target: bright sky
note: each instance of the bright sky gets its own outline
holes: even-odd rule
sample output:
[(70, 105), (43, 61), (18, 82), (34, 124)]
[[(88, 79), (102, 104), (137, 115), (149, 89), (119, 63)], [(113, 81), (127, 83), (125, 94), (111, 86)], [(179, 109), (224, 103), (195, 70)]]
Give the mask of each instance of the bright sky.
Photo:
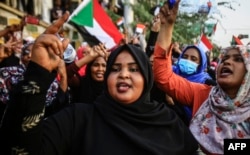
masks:
[[(202, 6), (207, 6), (207, 2), (211, 2), (212, 3), (212, 7), (208, 16), (209, 18), (210, 19), (206, 22), (209, 23), (215, 23), (218, 21), (216, 32), (212, 38), (212, 42), (222, 47), (226, 47), (231, 45), (230, 44), (233, 35), (237, 36), (240, 34), (248, 34), (249, 38), (247, 39), (242, 39), (243, 44), (248, 44), (246, 43), (250, 42), (250, 0), (181, 0), (180, 11), (188, 13), (198, 13), (198, 9)], [(223, 5), (216, 5), (220, 2), (229, 2)], [(230, 8), (230, 4), (232, 8), (231, 10)]]
[[(222, 16), (219, 21), (220, 21), (217, 25), (217, 29), (214, 36), (212, 37), (212, 41), (220, 46), (224, 47), (229, 46), (232, 39), (232, 35), (238, 36), (240, 34), (248, 34), (249, 38), (247, 39), (242, 39), (242, 43), (246, 45), (249, 41), (250, 43), (250, 0), (228, 0), (226, 1), (230, 1), (232, 6), (235, 10), (230, 9), (224, 6), (217, 6), (217, 9), (221, 12)], [(222, 0), (217, 0), (217, 2), (220, 1), (224, 1)]]

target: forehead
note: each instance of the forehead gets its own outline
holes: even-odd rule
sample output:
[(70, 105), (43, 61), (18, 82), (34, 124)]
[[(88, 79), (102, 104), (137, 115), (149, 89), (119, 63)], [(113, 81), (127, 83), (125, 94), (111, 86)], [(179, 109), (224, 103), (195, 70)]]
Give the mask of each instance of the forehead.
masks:
[(226, 49), (224, 52), (224, 56), (227, 55), (235, 55), (235, 54), (239, 55), (240, 53), (240, 51), (239, 50), (235, 48), (230, 48), (232, 49)]
[(222, 58), (229, 57), (234, 56), (232, 57), (238, 56), (242, 56), (241, 52), (237, 49), (235, 48), (231, 48), (223, 50), (221, 57)]
[(94, 61), (94, 63), (106, 63), (105, 59), (103, 58), (105, 57), (97, 57)]
[(131, 54), (128, 50), (124, 50), (120, 52), (117, 56), (115, 60), (115, 63), (125, 63), (128, 62), (126, 63), (135, 62), (135, 60)]
[(197, 55), (198, 57), (199, 53), (198, 50), (194, 48), (190, 48), (186, 50), (184, 54), (185, 55)]

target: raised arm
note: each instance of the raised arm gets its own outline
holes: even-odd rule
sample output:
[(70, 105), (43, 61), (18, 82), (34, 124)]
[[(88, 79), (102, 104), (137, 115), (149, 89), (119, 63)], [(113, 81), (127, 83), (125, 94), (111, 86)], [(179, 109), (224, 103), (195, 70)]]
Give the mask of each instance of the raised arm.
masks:
[[(10, 94), (10, 100), (7, 104), (7, 108), (0, 126), (0, 140), (3, 147), (0, 151), (0, 154), (9, 154), (11, 149), (13, 154), (40, 154), (44, 147), (46, 152), (52, 151), (46, 148), (59, 147), (59, 146), (63, 147), (63, 140), (58, 141), (60, 134), (59, 130), (55, 126), (55, 124), (51, 124), (53, 130), (46, 130), (47, 135), (47, 139), (43, 139), (42, 136), (45, 132), (43, 130), (43, 119), (45, 106), (46, 94), (49, 87), (52, 82), (56, 77), (57, 71), (62, 72), (61, 67), (65, 67), (62, 63), (61, 57), (69, 41), (66, 39), (62, 41), (55, 35), (59, 29), (67, 19), (70, 13), (66, 13), (59, 20), (48, 27), (46, 31), (37, 38), (32, 49), (32, 55), (31, 60), (24, 75), (24, 80), (18, 83), (18, 85), (13, 88)], [(49, 147), (43, 144), (45, 142), (52, 143)], [(50, 136), (58, 137), (48, 140)], [(52, 144), (58, 144), (56, 147)], [(63, 120), (67, 122), (67, 119)]]
[(196, 110), (199, 106), (207, 97), (208, 93), (210, 89), (207, 86), (190, 82), (183, 78), (173, 73), (172, 68), (172, 60), (171, 60), (173, 44), (171, 43), (172, 39), (172, 33), (174, 28), (174, 24), (177, 16), (178, 11), (178, 7), (180, 0), (177, 0), (174, 6), (171, 10), (166, 2), (161, 8), (159, 16), (160, 16), (161, 26), (154, 51), (154, 63), (153, 68), (155, 81), (159, 88), (160, 88), (164, 91), (169, 95), (181, 103), (185, 103), (187, 105), (195, 107)]
[(161, 22), (160, 24), (160, 19), (159, 15), (155, 15), (157, 16), (154, 16), (152, 23), (152, 25), (150, 31), (149, 37), (147, 43), (146, 49), (146, 53), (149, 57), (153, 54), (154, 48), (157, 38), (160, 28)]
[[(0, 139), (1, 145), (0, 154), (10, 154), (31, 154), (42, 155), (40, 154), (52, 155), (56, 154), (61, 155), (73, 148), (71, 148), (73, 134), (78, 142), (81, 137), (77, 135), (79, 128), (74, 128), (77, 121), (81, 127), (83, 121), (76, 116), (75, 109), (69, 107), (62, 110), (56, 114), (44, 119), (46, 94), (50, 85), (58, 73), (64, 77), (65, 77), (65, 66), (62, 57), (65, 50), (69, 42), (68, 38), (63, 40), (63, 41), (56, 35), (61, 26), (66, 22), (69, 16), (69, 12), (67, 12), (50, 26), (46, 30), (46, 31), (37, 38), (32, 49), (32, 55), (31, 60), (24, 75), (24, 80), (18, 83), (16, 87), (12, 89), (10, 96), (10, 100), (7, 106), (6, 110), (0, 129)], [(95, 55), (105, 56), (102, 50), (99, 51), (95, 50)]]
[(79, 86), (80, 79), (79, 78), (81, 77), (75, 76), (81, 68), (83, 66), (88, 64), (93, 61), (98, 57), (101, 56), (105, 57), (105, 60), (107, 60), (109, 53), (105, 47), (104, 44), (101, 43), (92, 47), (88, 47), (87, 51), (86, 52), (87, 54), (85, 56), (78, 60), (68, 66), (67, 65), (67, 70), (68, 82), (69, 86)]
[(166, 50), (166, 52), (170, 52), (170, 50), (169, 50), (172, 40), (172, 33), (174, 28), (174, 24), (178, 13), (178, 9), (180, 0), (176, 0), (176, 2), (173, 8), (170, 9), (168, 4), (167, 2), (163, 3), (165, 4), (161, 7), (159, 15), (161, 23), (160, 29), (157, 40), (157, 44), (162, 48)]

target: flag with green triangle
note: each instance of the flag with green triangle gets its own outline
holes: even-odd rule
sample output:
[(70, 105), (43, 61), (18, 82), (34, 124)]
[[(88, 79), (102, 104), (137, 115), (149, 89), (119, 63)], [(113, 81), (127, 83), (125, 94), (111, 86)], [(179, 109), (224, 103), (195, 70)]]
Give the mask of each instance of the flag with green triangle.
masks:
[(69, 18), (69, 20), (81, 26), (88, 26), (93, 27), (93, 1), (91, 0), (84, 0), (76, 9)]
[(106, 48), (112, 48), (119, 44), (122, 39), (122, 34), (121, 34), (116, 26), (108, 15), (103, 8), (99, 3), (98, 0), (84, 0), (73, 12), (71, 16), (69, 18), (68, 22), (76, 27), (76, 28), (87, 42), (91, 45), (94, 45), (89, 41), (94, 40), (94, 44), (97, 44), (96, 40), (105, 44)]

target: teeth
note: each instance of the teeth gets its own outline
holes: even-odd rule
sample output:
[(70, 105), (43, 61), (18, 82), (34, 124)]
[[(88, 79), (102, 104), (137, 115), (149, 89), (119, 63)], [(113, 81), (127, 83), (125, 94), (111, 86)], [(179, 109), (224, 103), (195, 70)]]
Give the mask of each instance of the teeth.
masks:
[(126, 84), (120, 84), (117, 86), (122, 87), (128, 87), (128, 85)]
[(96, 74), (97, 77), (103, 77), (103, 74)]
[(124, 87), (128, 88), (131, 87), (127, 84), (125, 83), (121, 83), (116, 86), (120, 87)]

